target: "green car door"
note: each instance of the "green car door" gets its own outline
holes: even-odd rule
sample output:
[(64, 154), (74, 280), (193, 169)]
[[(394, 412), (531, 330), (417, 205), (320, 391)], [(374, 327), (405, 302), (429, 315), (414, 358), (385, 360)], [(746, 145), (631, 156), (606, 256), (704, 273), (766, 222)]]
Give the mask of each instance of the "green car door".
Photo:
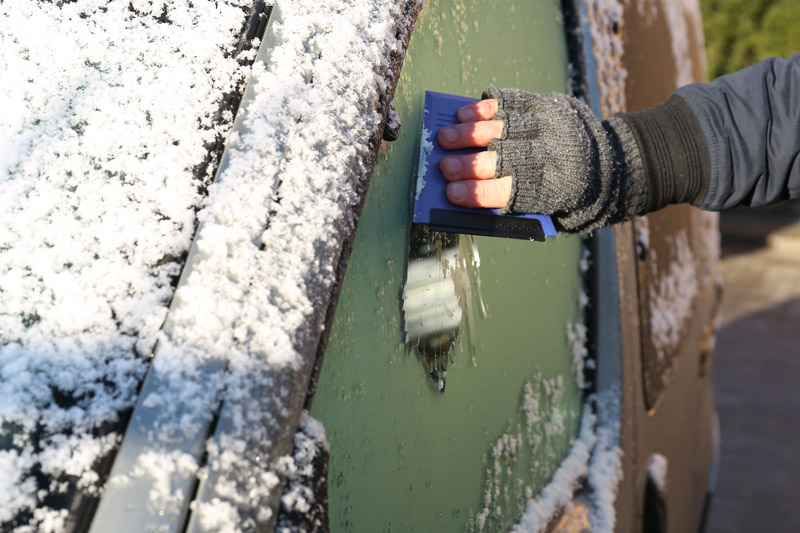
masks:
[(395, 97), (395, 107), (403, 122), (398, 140), (383, 145), (367, 196), (318, 379), (311, 414), (324, 424), (330, 446), (329, 505), (331, 531), (497, 531), (516, 523), (528, 499), (541, 492), (569, 450), (578, 433), (583, 403), (584, 308), (587, 302), (583, 281), (587, 260), (580, 237), (563, 235), (543, 242), (436, 233), (411, 223), (425, 89), (477, 97), (488, 84), (540, 92), (567, 92), (569, 62), (559, 1), (499, 2), (471, 0), (447, 2), (433, 0), (422, 10), (410, 43)]

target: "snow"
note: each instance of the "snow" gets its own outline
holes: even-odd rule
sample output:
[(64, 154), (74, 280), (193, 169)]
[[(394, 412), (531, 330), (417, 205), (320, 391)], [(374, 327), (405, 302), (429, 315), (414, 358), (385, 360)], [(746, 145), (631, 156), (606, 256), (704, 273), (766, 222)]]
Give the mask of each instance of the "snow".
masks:
[[(400, 129), (402, 125), (402, 121), (401, 117), (394, 107), (394, 101), (388, 114), (385, 129), (384, 139), (391, 139), (396, 138), (399, 134)], [(387, 133), (390, 137), (385, 137)]]
[(303, 411), (299, 427), (294, 439), (293, 455), (284, 457), (281, 465), (282, 473), (287, 477), (288, 481), (281, 498), (281, 508), (276, 531), (280, 533), (293, 533), (299, 531), (320, 531), (328, 525), (324, 517), (327, 513), (327, 470), (320, 465), (326, 465), (330, 449), (326, 439), (323, 424), (308, 415), (308, 411)]
[[(390, 52), (399, 51), (398, 26), (404, 24), (402, 6), (375, 1), (351, 2), (298, 0), (280, 4), (283, 23), (275, 26), (275, 39), (268, 66), (257, 63), (250, 76), (256, 94), (243, 115), (245, 131), (228, 143), (228, 166), (209, 190), (207, 204), (197, 217), (201, 224), (190, 268), (176, 293), (152, 369), (163, 379), (180, 385), (166, 404), (180, 406), (178, 420), (165, 416), (160, 427), (163, 438), (184, 431), (194, 431), (208, 421), (208, 407), (223, 402), (225, 428), (208, 447), (209, 494), (216, 494), (213, 506), (228, 510), (223, 528), (247, 530), (268, 521), (280, 493), (283, 451), (276, 439), (296, 418), (308, 378), (344, 241), (354, 229), (360, 179), (373, 150), (371, 140), (383, 120), (376, 106), (384, 90)], [(227, 374), (210, 379), (204, 368), (217, 363), (224, 365)], [(205, 502), (195, 506), (201, 520), (209, 515)], [(184, 395), (187, 386), (201, 392)]]
[[(186, 0), (117, 2), (83, 0), (72, 2), (7, 1), (0, 9), (0, 100), (5, 104), (0, 121), (0, 284), (3, 304), (0, 317), (0, 417), (4, 432), (18, 433), (19, 452), (2, 452), (5, 458), (17, 453), (15, 475), (0, 476), (4, 519), (40, 504), (43, 494), (35, 493), (30, 471), (34, 466), (54, 477), (75, 476), (83, 490), (92, 493), (100, 482), (90, 466), (112, 448), (117, 436), (91, 437), (93, 431), (117, 420), (119, 413), (131, 407), (172, 294), (172, 288), (195, 228), (195, 211), (202, 203), (201, 189), (208, 177), (192, 172), (208, 155), (207, 145), (224, 135), (230, 121), (214, 119), (224, 94), (243, 81), (246, 73), (231, 54), (244, 22), (244, 0)], [(26, 528), (57, 531), (58, 513), (39, 508)], [(39, 425), (43, 430), (40, 452), (27, 438)], [(157, 22), (163, 13), (170, 23)]]
[(627, 77), (627, 71), (622, 65), (622, 59), (624, 52), (622, 36), (623, 26), (623, 5), (617, 0), (586, 0), (584, 4), (586, 11), (586, 18), (591, 40), (600, 97), (600, 104), (602, 116), (607, 117), (617, 112), (625, 111), (625, 89)]
[(701, 64), (701, 72), (706, 72), (701, 12), (698, 0), (661, 0), (661, 7), (666, 17), (667, 26), (670, 34), (670, 43), (676, 69), (675, 88), (699, 81), (704, 81), (695, 79), (693, 68), (695, 61), (690, 54), (690, 35), (698, 39), (696, 44), (700, 52), (697, 59)]
[(615, 530), (616, 516), (614, 505), (617, 495), (617, 488), (622, 477), (622, 459), (623, 453), (619, 445), (620, 425), (620, 391), (615, 388), (610, 388), (597, 395), (598, 424), (595, 429), (597, 440), (592, 453), (587, 477), (588, 499), (591, 508), (590, 519), (593, 533), (611, 533)]
[(588, 247), (584, 247), (582, 253), (581, 258), (579, 264), (579, 268), (580, 272), (584, 274), (588, 272), (591, 266), (592, 262), (591, 255), (591, 251)]
[(619, 390), (609, 389), (599, 394), (590, 396), (584, 404), (579, 434), (568, 455), (560, 465), (545, 488), (534, 498), (529, 499), (518, 523), (510, 530), (514, 533), (538, 533), (543, 531), (563, 509), (568, 512), (577, 493), (586, 501), (590, 509), (589, 518), (594, 533), (613, 533), (616, 517), (614, 507), (618, 484), (622, 477), (622, 452), (619, 446)]
[(677, 346), (681, 339), (684, 326), (692, 314), (693, 304), (698, 292), (698, 284), (696, 262), (689, 243), (686, 229), (665, 238), (671, 250), (670, 256), (674, 258), (665, 271), (649, 288), (650, 330), (652, 341), (659, 359), (663, 360), (667, 354)]
[(650, 479), (652, 479), (656, 487), (662, 492), (666, 490), (667, 483), (668, 461), (666, 457), (658, 453), (653, 453), (648, 460), (648, 475)]
[(573, 375), (580, 390), (586, 387), (584, 372), (584, 362), (588, 356), (587, 339), (588, 329), (582, 321), (580, 322), (567, 324), (567, 336), (571, 351)]
[(237, 530), (234, 525), (238, 517), (236, 508), (228, 502), (215, 498), (208, 502), (203, 502), (202, 506), (198, 505), (194, 505), (193, 512), (198, 512), (200, 525), (203, 531), (212, 531), (218, 533), (235, 533)]
[(721, 255), (721, 241), (719, 229), (719, 213), (704, 211), (697, 209), (692, 211), (693, 249), (696, 255), (699, 281), (700, 287), (706, 290), (712, 289), (719, 290), (716, 286), (718, 278), (718, 266)]
[[(565, 411), (563, 404), (565, 385), (561, 375), (546, 379), (540, 374), (536, 374), (524, 386), (520, 408), (522, 420), (508, 428), (506, 432), (499, 436), (491, 446), (483, 490), (483, 507), (467, 530), (478, 533), (497, 530), (513, 520), (526, 503), (520, 498), (524, 494), (525, 500), (531, 500), (537, 487), (524, 484), (522, 479), (514, 477), (519, 468), (519, 462), (523, 454), (535, 454), (546, 459), (532, 463), (532, 472), (545, 477), (567, 475), (558, 473), (564, 468), (564, 462), (554, 471), (556, 457), (554, 453), (557, 448), (548, 445), (573, 436), (567, 434), (567, 424), (564, 417), (577, 417), (572, 411)], [(592, 430), (584, 428), (587, 423), (592, 424), (595, 418), (590, 409), (584, 409), (581, 434)], [(566, 460), (569, 464), (582, 459), (573, 444), (571, 455)], [(589, 460), (589, 447), (585, 453), (584, 464)]]
[[(402, 6), (374, 1), (293, 0), (282, 3), (283, 18), (268, 68), (243, 69), (231, 53), (245, 20), (245, 0), (163, 0), (108, 3), (104, 0), (80, 0), (68, 3), (15, 2), (2, 4), (0, 29), (0, 92), (8, 110), (0, 119), (0, 202), (5, 218), (0, 227), (0, 280), (4, 304), (0, 317), (0, 422), (21, 426), (23, 435), (42, 425), (42, 453), (21, 437), (19, 449), (0, 451), (0, 494), (7, 495), (3, 518), (39, 504), (29, 528), (54, 529), (60, 512), (44, 509), (29, 470), (39, 464), (50, 475), (75, 474), (86, 492), (96, 491), (101, 482), (90, 466), (120, 439), (113, 433), (95, 440), (91, 432), (115, 420), (136, 401), (136, 391), (158, 339), (153, 368), (172, 386), (144, 401), (165, 408), (152, 440), (165, 442), (198, 431), (221, 400), (228, 409), (231, 433), (209, 448), (209, 470), (247, 471), (248, 479), (221, 480), (214, 489), (217, 497), (195, 508), (200, 521), (208, 530), (235, 531), (249, 527), (242, 509), (263, 509), (252, 520), (267, 521), (271, 511), (262, 505), (280, 484), (273, 457), (262, 457), (247, 445), (254, 439), (268, 443), (277, 430), (263, 422), (288, 409), (288, 392), (280, 387), (260, 403), (255, 393), (303, 375), (307, 366), (306, 347), (316, 344), (343, 241), (354, 229), (360, 179), (372, 149), (371, 138), (381, 122), (376, 106), (385, 89), (389, 54), (400, 47), (396, 31), (404, 22)], [(211, 176), (193, 173), (208, 157), (208, 145), (226, 136), (233, 114), (214, 119), (224, 94), (234, 91), (250, 73), (257, 93), (245, 117), (247, 132), (231, 138), (227, 171), (201, 195)], [(188, 466), (180, 458), (148, 455), (136, 467), (145, 475)], [(202, 226), (184, 285), (172, 292), (198, 221)], [(153, 498), (176, 496), (163, 478), (155, 478)], [(202, 371), (215, 363), (229, 372), (210, 377)], [(168, 332), (159, 332), (171, 301)], [(63, 395), (75, 400), (62, 406)]]
[(425, 186), (426, 182), (424, 178), (426, 174), (428, 165), (428, 158), (432, 152), (434, 147), (430, 139), (431, 133), (428, 129), (423, 126), (422, 129), (420, 141), (420, 150), (417, 174), (417, 180), (415, 196), (415, 200), (418, 200), (421, 193)]
[(162, 512), (180, 512), (180, 504), (185, 496), (180, 489), (173, 489), (171, 482), (173, 474), (178, 473), (186, 475), (195, 473), (198, 468), (196, 460), (190, 454), (174, 451), (170, 454), (163, 454), (150, 450), (139, 456), (135, 470), (138, 475), (150, 477), (151, 488), (149, 492), (149, 498), (155, 508)]
[(20, 452), (16, 450), (0, 450), (0, 488), (0, 501), (4, 502), (0, 509), (0, 523), (9, 521), (14, 518), (17, 510), (21, 508), (29, 508), (34, 506), (36, 502), (36, 481), (27, 474), (35, 461), (31, 449)]
[(529, 500), (518, 523), (511, 529), (512, 533), (533, 533), (543, 531), (556, 514), (572, 500), (574, 491), (578, 489), (582, 479), (587, 474), (591, 451), (596, 442), (594, 427), (596, 419), (590, 404), (586, 403), (584, 407), (579, 434), (568, 455), (561, 463), (550, 481), (537, 497)]
[(635, 225), (636, 227), (636, 238), (637, 254), (641, 257), (650, 250), (650, 233), (649, 218), (645, 216), (641, 217), (637, 217)]

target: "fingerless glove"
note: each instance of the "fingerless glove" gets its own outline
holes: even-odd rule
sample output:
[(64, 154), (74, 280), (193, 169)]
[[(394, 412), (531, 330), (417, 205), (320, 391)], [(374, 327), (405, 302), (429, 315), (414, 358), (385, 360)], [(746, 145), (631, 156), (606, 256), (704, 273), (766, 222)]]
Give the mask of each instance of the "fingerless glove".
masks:
[(498, 111), (494, 118), (504, 122), (502, 137), (489, 143), (488, 149), (496, 151), (498, 159), (495, 177), (512, 175), (512, 192), (508, 203), (502, 211), (508, 213), (539, 213), (551, 215), (559, 228), (571, 232), (584, 232), (627, 220), (673, 203), (689, 201), (702, 203), (708, 188), (703, 189), (702, 173), (708, 174), (708, 151), (697, 120), (685, 103), (678, 97), (643, 113), (619, 114), (601, 122), (580, 100), (561, 94), (534, 94), (518, 90), (489, 87), (482, 97), (498, 99)]

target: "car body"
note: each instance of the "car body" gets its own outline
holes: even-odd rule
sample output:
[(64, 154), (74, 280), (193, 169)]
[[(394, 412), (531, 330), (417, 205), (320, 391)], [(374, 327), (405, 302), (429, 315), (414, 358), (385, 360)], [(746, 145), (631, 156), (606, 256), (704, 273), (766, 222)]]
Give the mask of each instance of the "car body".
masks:
[[(570, 531), (588, 527), (596, 531), (695, 531), (702, 528), (713, 483), (718, 442), (711, 384), (714, 321), (720, 292), (714, 271), (718, 253), (716, 217), (680, 205), (588, 236), (563, 235), (545, 242), (439, 233), (411, 223), (425, 89), (476, 97), (490, 84), (543, 92), (572, 92), (602, 116), (656, 105), (680, 84), (704, 79), (702, 36), (696, 2), (588, 0), (459, 1), (403, 2), (392, 8), (397, 17), (371, 66), (377, 89), (362, 95), (345, 82), (349, 100), (335, 111), (365, 118), (340, 125), (331, 147), (320, 141), (306, 152), (284, 140), (303, 137), (304, 128), (259, 129), (249, 117), (275, 109), (266, 100), (286, 78), (313, 89), (315, 75), (333, 83), (360, 75), (347, 70), (349, 48), (307, 33), (297, 58), (326, 56), (322, 41), (343, 57), (325, 69), (291, 72), (280, 60), (291, 42), (288, 28), (309, 14), (296, 6), (253, 7), (248, 39), (260, 35), (258, 56), (266, 74), (254, 74), (246, 88), (203, 215), (130, 416), (120, 418), (122, 441), (95, 466), (105, 490), (87, 495), (76, 486), (46, 505), (71, 514), (59, 531), (178, 531), (291, 529), (313, 531)], [(225, 191), (237, 189), (236, 168), (258, 149), (253, 133), (280, 147), (256, 164), (268, 169), (242, 202), (266, 186), (273, 193), (259, 207), (266, 222), (245, 243), (262, 262), (251, 279), (224, 272), (219, 259), (238, 255), (227, 236), (252, 223), (215, 207)], [(245, 301), (219, 349), (245, 354), (216, 356), (217, 338), (204, 339), (192, 308), (221, 308)], [(287, 100), (290, 118), (324, 130), (328, 122), (315, 123), (314, 105), (333, 116), (309, 91), (309, 101)], [(403, 121), (396, 141), (380, 141), (391, 109)], [(359, 147), (343, 166), (325, 166), (347, 148), (351, 129)], [(318, 169), (343, 178), (334, 191), (313, 180)], [(271, 329), (238, 327), (251, 314)], [(178, 403), (161, 401), (169, 391), (186, 388)], [(309, 26), (327, 37), (336, 32), (318, 20)], [(308, 182), (319, 188), (297, 200), (292, 196)], [(35, 509), (8, 525), (24, 530)], [(319, 9), (333, 18), (340, 10), (329, 1)], [(361, 10), (384, 14), (375, 2), (364, 1)], [(320, 233), (307, 229), (318, 215)], [(309, 415), (325, 427), (326, 441)]]

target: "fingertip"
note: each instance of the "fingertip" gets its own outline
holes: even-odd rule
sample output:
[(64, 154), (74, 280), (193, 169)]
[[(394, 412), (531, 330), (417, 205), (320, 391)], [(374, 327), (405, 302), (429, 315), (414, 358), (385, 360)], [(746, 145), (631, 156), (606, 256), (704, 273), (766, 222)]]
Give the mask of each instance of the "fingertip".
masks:
[(440, 170), (447, 181), (454, 181), (458, 178), (463, 168), (461, 161), (456, 157), (445, 157), (440, 161), (439, 166)]
[(471, 108), (474, 106), (470, 105), (460, 108), (457, 112), (457, 117), (460, 122), (467, 122), (474, 121), (476, 118), (475, 111)]
[(498, 103), (496, 99), (487, 99), (474, 102), (461, 107), (457, 112), (457, 117), (460, 122), (470, 122), (490, 120), (494, 117), (498, 110)]
[(493, 118), (497, 113), (499, 108), (497, 99), (491, 98), (490, 99), (486, 99), (479, 102), (480, 106), (480, 111), (482, 120), (489, 120)]
[(463, 205), (467, 197), (467, 187), (463, 183), (459, 182), (454, 182), (448, 184), (446, 188), (446, 194), (450, 202), (456, 205)]
[(449, 147), (453, 146), (458, 139), (458, 132), (455, 128), (447, 126), (449, 127), (444, 127), (439, 130), (437, 137), (439, 144), (445, 147)]
[(461, 207), (474, 208), (502, 208), (506, 206), (511, 196), (511, 177), (505, 177), (498, 179), (477, 181), (473, 180), (452, 182), (447, 185), (446, 194), (450, 202)]

